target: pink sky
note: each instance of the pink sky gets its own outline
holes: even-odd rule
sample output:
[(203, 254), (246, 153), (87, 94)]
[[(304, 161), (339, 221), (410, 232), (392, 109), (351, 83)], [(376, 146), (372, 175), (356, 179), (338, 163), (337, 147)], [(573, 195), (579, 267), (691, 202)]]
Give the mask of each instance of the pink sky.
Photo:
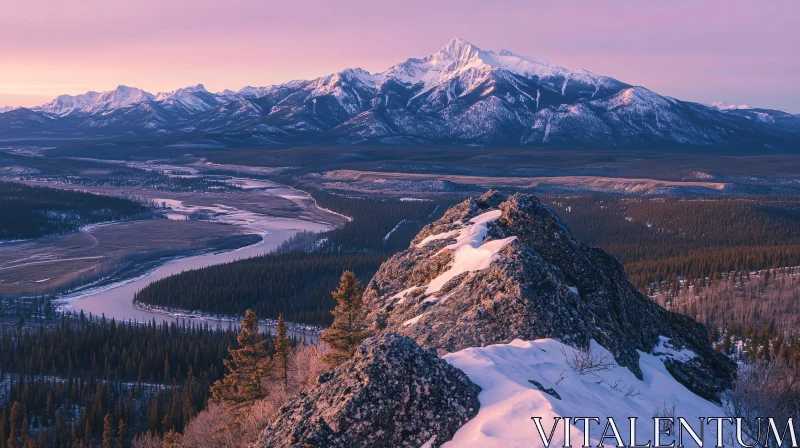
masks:
[(430, 0), (375, 1), (165, 0), (2, 0), (0, 19), (0, 105), (39, 105), (62, 93), (76, 94), (91, 90), (109, 90), (122, 83), (156, 93), (202, 82), (210, 91), (279, 83), (294, 79), (312, 78), (354, 66), (377, 72), (410, 57), (422, 57), (434, 52), (452, 37), (459, 36), (484, 49), (508, 49), (520, 54), (543, 58), (572, 69), (583, 68), (682, 99), (708, 103), (719, 101), (800, 112), (800, 2), (796, 0), (745, 1), (545, 0), (444, 1)]

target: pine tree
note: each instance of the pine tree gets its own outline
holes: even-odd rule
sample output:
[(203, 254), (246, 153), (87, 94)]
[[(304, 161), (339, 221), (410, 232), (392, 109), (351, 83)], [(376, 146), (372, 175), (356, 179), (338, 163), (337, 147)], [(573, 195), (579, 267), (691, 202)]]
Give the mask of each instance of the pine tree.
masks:
[(266, 392), (262, 385), (267, 373), (267, 353), (264, 341), (258, 331), (258, 319), (254, 311), (248, 310), (245, 317), (241, 323), (241, 329), (237, 338), (239, 349), (228, 349), (232, 359), (224, 360), (229, 372), (223, 379), (216, 382), (212, 388), (212, 399), (221, 403), (231, 410), (237, 411), (251, 403), (266, 396)]
[(91, 424), (88, 418), (87, 417), (85, 424), (84, 432), (83, 437), (83, 444), (86, 448), (91, 446), (92, 438), (92, 431)]
[(275, 352), (273, 358), (272, 366), (273, 378), (281, 382), (286, 386), (288, 385), (289, 373), (289, 362), (290, 348), (288, 334), (288, 329), (281, 313), (278, 319), (277, 328), (277, 332), (274, 345)]
[(19, 423), (20, 415), (21, 411), (19, 403), (15, 401), (12, 405), (9, 417), (9, 436), (7, 442), (8, 448), (16, 448), (19, 446), (17, 436), (18, 429), (20, 422)]
[(0, 447), (8, 439), (8, 435), (7, 422), (8, 418), (7, 411), (8, 408), (4, 406), (2, 415), (0, 415)]
[(113, 420), (111, 414), (107, 413), (104, 418), (103, 430), (102, 439), (102, 448), (114, 448), (114, 441), (115, 441)]
[(176, 448), (180, 446), (182, 439), (182, 434), (178, 433), (173, 430), (170, 430), (164, 434), (163, 439), (163, 448)]
[(324, 361), (332, 367), (336, 367), (351, 357), (362, 341), (370, 335), (370, 330), (366, 325), (362, 298), (365, 289), (352, 271), (345, 271), (342, 275), (338, 289), (332, 293), (333, 297), (338, 303), (337, 307), (332, 311), (334, 318), (333, 324), (321, 334), (320, 339), (329, 346), (330, 350), (324, 357)]
[(117, 437), (117, 448), (128, 448), (129, 444), (128, 439), (127, 429), (127, 425), (124, 420), (120, 417), (118, 426)]

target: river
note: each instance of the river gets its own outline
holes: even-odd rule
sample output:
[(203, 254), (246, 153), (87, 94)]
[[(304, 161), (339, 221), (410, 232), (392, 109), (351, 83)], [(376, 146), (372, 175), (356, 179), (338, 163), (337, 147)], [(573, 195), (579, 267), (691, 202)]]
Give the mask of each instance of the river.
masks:
[[(217, 220), (243, 227), (262, 236), (261, 242), (232, 251), (191, 256), (173, 259), (138, 277), (117, 282), (99, 287), (86, 289), (79, 292), (60, 296), (61, 310), (83, 312), (124, 321), (131, 320), (141, 322), (154, 320), (158, 322), (191, 322), (226, 328), (230, 325), (238, 325), (238, 320), (189, 315), (178, 315), (146, 310), (134, 307), (133, 302), (134, 294), (146, 286), (153, 282), (184, 271), (258, 256), (273, 250), (290, 237), (301, 231), (310, 231), (319, 232), (328, 230), (332, 227), (325, 224), (285, 218), (271, 217), (219, 204), (220, 211), (225, 211), (224, 216)], [(316, 336), (298, 326), (290, 330), (290, 335), (310, 341), (316, 341)], [(173, 209), (182, 213), (191, 213), (193, 207), (184, 205), (179, 201), (174, 201)], [(270, 325), (263, 325), (262, 330), (268, 329), (274, 334), (274, 328)], [(174, 219), (183, 219), (178, 214)]]

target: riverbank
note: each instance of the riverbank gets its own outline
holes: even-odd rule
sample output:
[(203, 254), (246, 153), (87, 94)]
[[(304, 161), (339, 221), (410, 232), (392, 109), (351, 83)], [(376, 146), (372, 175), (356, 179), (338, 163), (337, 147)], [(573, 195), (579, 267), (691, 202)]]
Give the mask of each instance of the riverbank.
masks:
[[(158, 266), (139, 276), (70, 294), (59, 296), (60, 309), (64, 311), (74, 311), (127, 321), (190, 322), (204, 323), (226, 327), (237, 323), (237, 319), (227, 316), (222, 318), (184, 313), (166, 313), (161, 310), (156, 311), (134, 305), (133, 299), (136, 292), (153, 282), (184, 271), (261, 255), (277, 248), (282, 243), (296, 234), (303, 231), (319, 232), (329, 230), (329, 226), (323, 224), (291, 219), (261, 216), (256, 224), (262, 237), (261, 242), (235, 250), (185, 257), (178, 257)], [(305, 339), (316, 338), (317, 329), (304, 328), (298, 325), (295, 329), (290, 330), (290, 335)]]
[[(149, 312), (158, 313), (177, 318), (185, 318), (202, 321), (210, 321), (227, 322), (238, 325), (242, 317), (240, 316), (212, 315), (196, 311), (150, 305), (135, 300), (133, 303), (134, 308)], [(288, 329), (297, 333), (302, 333), (316, 337), (320, 335), (324, 329), (321, 327), (299, 323), (291, 322), (285, 322)], [(274, 319), (259, 319), (259, 325), (264, 328), (271, 330), (271, 333), (277, 327), (278, 321)]]

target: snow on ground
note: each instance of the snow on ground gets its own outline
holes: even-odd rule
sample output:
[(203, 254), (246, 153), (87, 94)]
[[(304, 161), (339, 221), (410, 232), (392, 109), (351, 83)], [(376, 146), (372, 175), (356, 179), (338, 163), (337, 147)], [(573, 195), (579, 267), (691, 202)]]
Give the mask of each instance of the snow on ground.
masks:
[(465, 272), (472, 272), (486, 269), (497, 257), (498, 251), (517, 237), (511, 237), (499, 240), (495, 240), (483, 243), (488, 231), (487, 227), (488, 223), (497, 220), (501, 215), (501, 211), (493, 210), (470, 219), (469, 224), (461, 229), (426, 237), (416, 247), (421, 247), (432, 241), (455, 237), (456, 242), (445, 247), (453, 252), (454, 258), (452, 265), (449, 269), (432, 280), (424, 293), (429, 294), (437, 292), (451, 279)]
[(459, 234), (460, 230), (455, 230), (447, 232), (433, 235), (429, 235), (416, 245), (416, 247), (422, 247), (426, 245), (432, 241), (450, 238), (454, 236)]
[(403, 224), (411, 222), (411, 221), (404, 219), (403, 219), (391, 230), (385, 235), (383, 239), (384, 243), (390, 238), (392, 234), (398, 230)]
[(432, 280), (426, 290), (426, 294), (432, 294), (438, 291), (451, 279), (463, 273), (468, 272), (480, 271), (489, 267), (491, 263), (497, 259), (499, 251), (507, 244), (516, 239), (516, 236), (503, 239), (490, 241), (486, 243), (482, 244), (471, 241), (454, 249), (454, 261), (449, 269)]
[[(639, 417), (636, 427), (636, 439), (641, 444), (654, 440), (653, 415), (659, 410), (675, 408), (675, 416), (684, 417), (694, 430), (700, 432), (699, 418), (725, 416), (720, 407), (695, 395), (675, 380), (667, 371), (660, 356), (640, 352), (643, 381), (638, 380), (627, 368), (618, 366), (595, 375), (581, 375), (572, 370), (564, 356), (573, 358), (573, 349), (553, 339), (541, 339), (529, 342), (520, 340), (481, 348), (470, 348), (444, 356), (447, 361), (463, 370), (482, 390), (479, 396), (481, 408), (477, 416), (460, 428), (451, 441), (442, 446), (449, 448), (524, 448), (544, 446), (532, 417), (540, 417), (545, 434), (549, 435), (555, 417), (599, 417), (601, 423), (590, 423), (591, 446), (597, 446), (608, 417), (613, 417), (624, 443), (630, 443), (628, 417)], [(583, 423), (571, 426), (571, 446), (581, 446), (583, 442)], [(563, 419), (558, 424), (551, 447), (564, 446)], [(714, 446), (715, 438), (713, 425), (705, 427), (704, 446)], [(592, 352), (610, 357), (610, 353), (593, 341)], [(541, 391), (531, 380), (538, 382), (543, 389), (553, 388), (560, 398)], [(686, 431), (683, 440), (686, 446), (696, 446)], [(668, 444), (675, 437), (662, 437), (661, 442)], [(606, 439), (606, 446), (615, 446), (614, 439)], [(664, 337), (660, 346), (666, 347), (669, 341)]]
[(669, 343), (670, 339), (664, 336), (659, 336), (659, 345), (653, 349), (653, 354), (657, 356), (661, 356), (663, 361), (666, 356), (681, 361), (689, 361), (697, 356), (693, 351), (686, 349), (677, 350)]

